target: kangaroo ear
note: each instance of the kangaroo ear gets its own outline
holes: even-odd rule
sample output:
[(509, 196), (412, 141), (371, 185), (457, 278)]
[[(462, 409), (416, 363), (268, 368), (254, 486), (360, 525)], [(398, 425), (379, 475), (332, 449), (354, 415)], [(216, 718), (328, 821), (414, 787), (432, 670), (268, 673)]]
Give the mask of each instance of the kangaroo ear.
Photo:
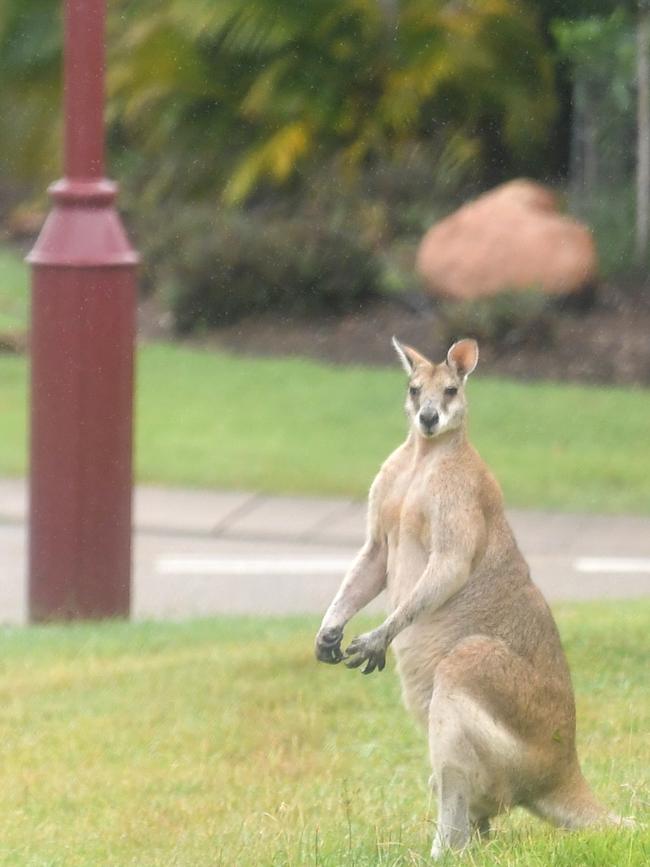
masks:
[(472, 373), (478, 362), (479, 352), (477, 342), (473, 339), (467, 338), (454, 343), (450, 348), (447, 354), (447, 363), (460, 377), (464, 379)]
[(392, 337), (392, 343), (407, 374), (411, 375), (415, 368), (421, 365), (431, 365), (430, 361), (410, 346), (402, 344), (394, 337)]

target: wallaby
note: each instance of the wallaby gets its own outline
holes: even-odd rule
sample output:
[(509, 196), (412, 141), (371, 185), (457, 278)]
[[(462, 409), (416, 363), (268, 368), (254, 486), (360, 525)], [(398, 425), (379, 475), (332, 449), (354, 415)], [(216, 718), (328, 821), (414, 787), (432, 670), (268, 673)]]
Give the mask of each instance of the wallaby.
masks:
[[(517, 804), (563, 828), (579, 828), (601, 822), (627, 822), (606, 811), (595, 799), (580, 771), (575, 744), (575, 706), (570, 674), (553, 616), (531, 576), (505, 516), (501, 488), (467, 438), (465, 383), (478, 362), (478, 344), (472, 339), (459, 340), (449, 349), (445, 363), (434, 364), (417, 351), (392, 339), (409, 379), (406, 409), (410, 428), (406, 441), (384, 462), (369, 493), (367, 538), (324, 617), (316, 642), (317, 660), (356, 668), (365, 663), (364, 674), (383, 669), (388, 645), (394, 647), (406, 705), (428, 730), (433, 783), (438, 795), (438, 823), (431, 856), (467, 846), (474, 831), (487, 836), (491, 818)], [(355, 638), (344, 653), (340, 648), (345, 624), (385, 588), (391, 613), (379, 628)]]

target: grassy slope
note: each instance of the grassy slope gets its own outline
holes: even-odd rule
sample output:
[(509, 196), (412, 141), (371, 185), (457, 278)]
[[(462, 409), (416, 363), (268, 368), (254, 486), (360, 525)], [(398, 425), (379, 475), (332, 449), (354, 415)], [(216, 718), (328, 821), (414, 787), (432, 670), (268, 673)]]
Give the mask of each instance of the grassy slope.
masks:
[[(184, 624), (112, 624), (6, 630), (0, 634), (1, 715), (0, 864), (25, 867), (203, 867), (249, 867), (425, 864), (436, 807), (428, 803), (426, 743), (401, 706), (392, 663), (384, 674), (363, 678), (356, 672), (316, 665), (311, 649), (316, 620), (221, 620)], [(580, 750), (586, 775), (601, 799), (620, 812), (642, 818), (647, 801), (649, 697), (645, 689), (650, 602), (562, 605), (557, 614), (577, 687)], [(471, 850), (462, 864), (574, 867), (642, 867), (650, 857), (648, 830), (562, 834), (519, 812), (499, 819), (498, 832), (488, 848)]]
[[(144, 346), (140, 351), (137, 420), (137, 467), (139, 480), (284, 492), (364, 495), (381, 461), (403, 438), (405, 426), (402, 410), (404, 383), (400, 370), (331, 367), (303, 360), (246, 359), (171, 345)], [(502, 483), (509, 504), (570, 509), (650, 512), (650, 462), (646, 454), (650, 398), (648, 391), (546, 384), (522, 384), (481, 378), (478, 372), (470, 386), (472, 438)], [(0, 356), (0, 474), (17, 474), (25, 471), (25, 405), (26, 365), (24, 359)]]

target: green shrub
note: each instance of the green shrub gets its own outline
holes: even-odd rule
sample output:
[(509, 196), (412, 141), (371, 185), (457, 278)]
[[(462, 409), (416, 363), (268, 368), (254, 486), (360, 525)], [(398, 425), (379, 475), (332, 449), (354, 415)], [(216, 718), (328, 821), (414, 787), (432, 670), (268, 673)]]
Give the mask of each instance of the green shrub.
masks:
[(299, 315), (340, 314), (356, 308), (380, 290), (380, 267), (370, 251), (363, 246), (355, 233), (294, 217), (280, 218), (276, 215), (233, 213), (211, 217), (204, 212), (186, 216), (165, 232), (159, 233), (145, 251), (149, 281), (155, 283), (168, 299), (175, 318), (176, 330), (181, 333), (234, 320), (248, 314), (271, 310)]
[(574, 213), (588, 224), (592, 230), (598, 251), (600, 272), (607, 279), (617, 279), (623, 276), (636, 278), (646, 276), (638, 273), (635, 254), (635, 189), (630, 181), (615, 188), (598, 189), (591, 198), (585, 197), (572, 203)]
[(517, 345), (524, 342), (547, 342), (552, 341), (554, 322), (558, 314), (547, 295), (533, 289), (522, 292), (509, 291), (490, 298), (462, 301), (445, 301), (440, 303), (439, 314), (445, 340), (450, 343), (462, 336), (475, 337), (480, 343)]

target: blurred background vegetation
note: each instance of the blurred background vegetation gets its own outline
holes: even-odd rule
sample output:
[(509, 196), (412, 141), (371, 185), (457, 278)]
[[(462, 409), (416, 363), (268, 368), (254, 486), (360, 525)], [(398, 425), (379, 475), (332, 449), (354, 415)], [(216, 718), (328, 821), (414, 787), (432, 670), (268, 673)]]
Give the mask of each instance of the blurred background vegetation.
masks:
[[(109, 175), (121, 181), (120, 205), (143, 258), (140, 334), (147, 340), (187, 334), (192, 346), (143, 346), (139, 354), (138, 475), (150, 481), (358, 495), (402, 429), (400, 372), (317, 367), (304, 356), (347, 364), (394, 362), (389, 337), (394, 333), (439, 357), (456, 337), (471, 333), (481, 341), (481, 377), (475, 389), (477, 441), (503, 481), (509, 501), (520, 505), (648, 512), (648, 466), (638, 460), (647, 427), (647, 392), (610, 387), (650, 384), (646, 278), (635, 253), (638, 38), (646, 4), (577, 0), (239, 0), (108, 0), (107, 124)], [(28, 342), (28, 274), (22, 260), (48, 207), (45, 186), (61, 174), (61, 0), (4, 0), (0, 7), (0, 317), (0, 473), (24, 474), (26, 359), (20, 357)], [(533, 288), (477, 301), (433, 303), (421, 290), (414, 267), (415, 251), (428, 227), (472, 196), (522, 174), (547, 184), (595, 231), (603, 281), (589, 310), (555, 306)], [(251, 403), (263, 408), (264, 438), (246, 424)], [(552, 380), (535, 386), (509, 382), (507, 378)], [(299, 358), (241, 360), (241, 354)], [(566, 382), (604, 384), (602, 390)]]
[[(642, 3), (614, 3), (603, 0), (359, 0), (249, 0), (113, 0), (109, 4), (108, 137), (111, 174), (122, 181), (121, 202), (145, 259), (144, 285), (171, 308), (177, 330), (188, 331), (268, 309), (300, 313), (345, 312), (371, 296), (414, 288), (413, 252), (425, 229), (467, 197), (515, 175), (528, 175), (565, 190), (570, 207), (595, 227), (605, 276), (628, 274), (634, 268), (635, 30)], [(7, 213), (21, 214), (20, 206), (43, 207), (43, 187), (60, 173), (60, 3), (55, 0), (4, 0), (0, 13), (0, 204)], [(588, 132), (591, 150), (580, 144)]]

